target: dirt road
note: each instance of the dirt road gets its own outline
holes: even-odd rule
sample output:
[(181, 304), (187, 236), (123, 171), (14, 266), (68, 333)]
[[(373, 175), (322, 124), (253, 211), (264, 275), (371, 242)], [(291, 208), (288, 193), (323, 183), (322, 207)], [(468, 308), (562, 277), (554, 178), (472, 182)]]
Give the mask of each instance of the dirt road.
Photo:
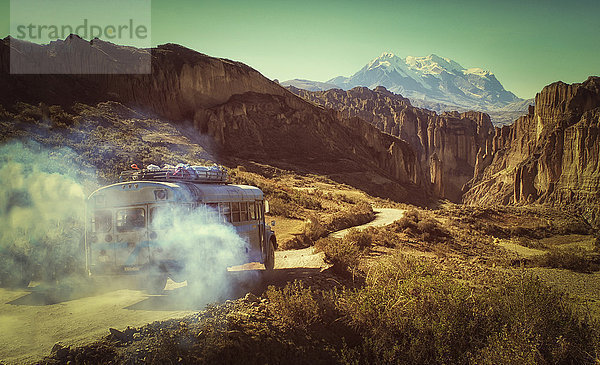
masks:
[[(189, 301), (190, 294), (185, 284), (169, 281), (164, 295), (148, 295), (144, 291), (128, 288), (119, 288), (93, 294), (86, 293), (63, 295), (52, 288), (43, 290), (39, 287), (26, 290), (10, 290), (0, 288), (0, 361), (9, 364), (31, 363), (50, 353), (55, 343), (60, 342), (66, 345), (73, 345), (87, 343), (106, 335), (111, 327), (122, 330), (129, 326), (139, 326), (155, 321), (181, 317), (203, 309), (207, 303), (240, 297), (251, 291), (258, 294), (270, 284), (278, 285), (297, 278), (308, 278), (318, 276), (324, 265), (322, 253), (313, 253), (313, 247), (300, 250), (277, 251), (275, 272), (267, 277), (261, 265), (247, 265), (233, 270), (227, 273), (232, 288), (225, 297), (213, 298), (208, 297), (193, 302)], [(393, 209), (376, 209), (377, 215), (375, 220), (357, 228), (386, 225), (401, 217), (404, 211)], [(343, 236), (345, 231), (335, 232), (335, 236)]]
[(358, 229), (363, 229), (369, 227), (377, 227), (384, 226), (390, 224), (399, 219), (405, 214), (405, 210), (401, 209), (387, 208), (374, 208), (375, 215), (375, 219), (368, 223), (358, 226), (346, 229), (332, 233), (332, 237), (341, 238), (350, 231), (351, 228)]

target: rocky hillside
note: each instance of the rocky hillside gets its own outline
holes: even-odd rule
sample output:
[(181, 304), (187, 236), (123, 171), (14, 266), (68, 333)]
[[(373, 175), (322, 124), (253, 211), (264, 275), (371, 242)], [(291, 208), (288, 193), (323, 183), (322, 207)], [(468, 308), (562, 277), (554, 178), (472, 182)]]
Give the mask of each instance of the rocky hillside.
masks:
[[(224, 103), (233, 95), (250, 91), (278, 95), (282, 95), (286, 92), (275, 83), (262, 76), (259, 72), (244, 64), (225, 59), (214, 58), (175, 44), (165, 44), (149, 50), (121, 46), (95, 39), (89, 42), (72, 34), (63, 41), (59, 40), (46, 45), (27, 48), (32, 44), (7, 37), (0, 42), (0, 99), (4, 104), (18, 101), (68, 105), (76, 101), (91, 102), (110, 100), (121, 102), (127, 105), (151, 110), (164, 117), (176, 120), (192, 119), (197, 108), (209, 107)], [(37, 64), (49, 64), (48, 69), (61, 73), (37, 75), (10, 75), (11, 48), (13, 52), (13, 63), (28, 64), (34, 59)], [(121, 74), (115, 73), (132, 58), (146, 56), (151, 53), (151, 73)], [(88, 64), (106, 72), (102, 74), (88, 74), (81, 64)], [(127, 67), (121, 72), (138, 72)]]
[(388, 91), (383, 87), (378, 87), (373, 90), (361, 86), (347, 91), (339, 89), (317, 92), (311, 92), (291, 87), (291, 91), (307, 100), (324, 107), (336, 110), (342, 118), (359, 117), (387, 133), (406, 141), (414, 150), (425, 172), (427, 180), (431, 183), (436, 196), (459, 202), (462, 196), (462, 186), (473, 178), (479, 157), (490, 154), (494, 129), (487, 114), (476, 112), (459, 113), (455, 112), (438, 114), (432, 111), (413, 107), (408, 99)]
[[(36, 46), (27, 54), (27, 44), (7, 38), (0, 42), (0, 103), (9, 111), (4, 115), (16, 115), (21, 112), (18, 103), (59, 105), (70, 113), (75, 103), (85, 103), (92, 105), (108, 101), (116, 102), (146, 114), (150, 113), (177, 123), (193, 123), (197, 133), (203, 136), (221, 162), (251, 160), (329, 176), (339, 181), (352, 184), (375, 195), (423, 204), (432, 196), (416, 154), (406, 142), (381, 132), (361, 119), (346, 118), (302, 100), (246, 65), (228, 60), (210, 57), (175, 44), (166, 44), (150, 50), (122, 47), (95, 39), (89, 43), (76, 36), (72, 37), (43, 46)], [(118, 69), (121, 54), (128, 59), (140, 53), (151, 55), (151, 73), (127, 75), (111, 74), (76, 74), (16, 75), (10, 74), (9, 65), (11, 46), (22, 62), (34, 62), (29, 57), (35, 57), (35, 63), (57, 63), (56, 55), (69, 55), (62, 71), (77, 71), (82, 69), (69, 65), (89, 62), (101, 65), (108, 71)], [(143, 156), (132, 156), (132, 159), (142, 160)], [(84, 114), (75, 118), (86, 118)]]
[(588, 221), (598, 225), (600, 218), (600, 77), (591, 77), (584, 82), (570, 85), (560, 82), (554, 83), (544, 88), (535, 98), (535, 107), (530, 107), (529, 114), (518, 119), (513, 125), (497, 128), (490, 154), (482, 157), (477, 173), (464, 197), (465, 203), (505, 204), (509, 203), (520, 204), (535, 202), (558, 204), (578, 209)]

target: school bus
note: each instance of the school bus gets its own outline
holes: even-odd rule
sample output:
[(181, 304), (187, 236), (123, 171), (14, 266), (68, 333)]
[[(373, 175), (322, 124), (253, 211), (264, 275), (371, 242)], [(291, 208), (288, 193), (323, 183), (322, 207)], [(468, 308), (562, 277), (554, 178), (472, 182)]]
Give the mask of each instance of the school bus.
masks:
[(246, 261), (263, 263), (266, 270), (273, 270), (275, 263), (274, 251), (277, 247), (277, 241), (274, 233), (265, 221), (268, 205), (261, 190), (255, 186), (229, 184), (226, 170), (219, 166), (185, 166), (172, 167), (126, 171), (121, 174), (121, 182), (103, 187), (91, 193), (87, 200), (85, 245), (87, 273), (92, 277), (105, 276), (137, 275), (142, 277), (147, 289), (151, 292), (161, 292), (170, 276), (174, 281), (195, 280), (185, 267), (195, 264), (189, 262), (188, 257), (177, 257), (177, 250), (171, 250), (161, 242), (169, 233), (170, 222), (157, 222), (156, 217), (175, 209), (192, 212), (201, 209), (217, 212), (223, 224), (230, 225), (246, 243), (244, 255)]

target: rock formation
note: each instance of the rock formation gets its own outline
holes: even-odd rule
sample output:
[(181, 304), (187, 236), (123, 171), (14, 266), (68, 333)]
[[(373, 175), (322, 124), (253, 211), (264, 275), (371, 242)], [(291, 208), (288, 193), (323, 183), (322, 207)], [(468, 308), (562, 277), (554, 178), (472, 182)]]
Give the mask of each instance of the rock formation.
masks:
[(479, 172), (469, 184), (470, 188), (464, 195), (465, 203), (504, 204), (547, 203), (568, 206), (581, 212), (588, 221), (596, 226), (600, 224), (600, 77), (590, 77), (585, 82), (569, 85), (562, 82), (557, 82), (545, 87), (535, 98), (535, 107), (530, 107), (529, 114), (520, 118), (512, 125), (497, 129), (492, 146), (492, 154), (480, 160)]
[(436, 196), (457, 202), (461, 200), (463, 185), (473, 178), (478, 161), (491, 153), (494, 129), (487, 114), (476, 112), (447, 112), (440, 115), (429, 110), (412, 107), (409, 100), (399, 95), (392, 93), (380, 86), (372, 90), (365, 87), (359, 87), (346, 91), (339, 89), (317, 92), (311, 92), (291, 87), (287, 88), (307, 100), (324, 107), (337, 110), (343, 118), (360, 117), (386, 133), (396, 136), (405, 141), (414, 149)]
[[(37, 63), (53, 63), (55, 54), (68, 54), (68, 61), (77, 64), (93, 62), (107, 70), (107, 74), (68, 74), (68, 71), (80, 70), (79, 66), (59, 65), (66, 74), (23, 75), (10, 73), (9, 64), (11, 48), (28, 49), (20, 42), (7, 38), (0, 42), (0, 103), (10, 108), (15, 102), (59, 104), (67, 108), (77, 102), (92, 104), (112, 100), (132, 108), (149, 112), (178, 123), (191, 122), (196, 128), (197, 132), (212, 138), (221, 152), (221, 160), (233, 158), (258, 161), (282, 167), (327, 175), (339, 181), (352, 184), (372, 194), (419, 204), (426, 203), (431, 196), (430, 188), (425, 182), (419, 159), (408, 143), (382, 132), (360, 119), (343, 117), (335, 112), (318, 107), (301, 99), (242, 63), (210, 57), (178, 45), (168, 44), (149, 50), (118, 46), (97, 40), (87, 42), (75, 36), (71, 36), (64, 41), (59, 41), (43, 46), (33, 46)], [(151, 54), (151, 74), (117, 74), (113, 72), (120, 59), (114, 55), (125, 54), (127, 59), (147, 52)]]
[[(86, 102), (113, 100), (136, 107), (147, 108), (164, 117), (177, 120), (191, 119), (198, 107), (214, 106), (225, 102), (233, 95), (250, 91), (271, 94), (282, 95), (286, 92), (277, 84), (267, 79), (257, 71), (242, 63), (208, 56), (175, 44), (167, 44), (148, 50), (120, 46), (96, 39), (88, 42), (72, 34), (63, 41), (56, 41), (44, 46), (26, 47), (32, 44), (7, 37), (0, 42), (0, 64), (2, 76), (0, 80), (0, 97), (3, 102), (28, 101), (44, 101), (50, 104), (70, 104), (75, 101)], [(27, 57), (35, 57), (35, 64), (58, 64), (47, 68), (57, 70), (63, 74), (10, 74), (11, 48), (13, 53), (13, 62), (23, 63), (34, 62)], [(137, 56), (151, 54), (151, 73), (139, 73), (126, 67), (118, 74), (119, 67)], [(81, 64), (93, 64), (107, 72), (102, 74), (78, 74), (82, 69)], [(20, 54), (16, 61), (14, 53)], [(136, 74), (126, 74), (129, 70)], [(57, 55), (64, 55), (56, 60)]]

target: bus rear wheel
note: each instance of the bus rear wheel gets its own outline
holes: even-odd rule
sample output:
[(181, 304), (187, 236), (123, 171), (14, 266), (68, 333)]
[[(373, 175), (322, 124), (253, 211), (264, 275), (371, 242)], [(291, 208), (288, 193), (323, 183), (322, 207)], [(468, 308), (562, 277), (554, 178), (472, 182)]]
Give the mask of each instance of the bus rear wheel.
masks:
[(275, 257), (274, 250), (275, 252), (273, 240), (272, 238), (270, 241), (269, 239), (268, 249), (268, 253), (264, 263), (265, 268), (267, 271), (271, 271), (274, 269), (275, 261)]

